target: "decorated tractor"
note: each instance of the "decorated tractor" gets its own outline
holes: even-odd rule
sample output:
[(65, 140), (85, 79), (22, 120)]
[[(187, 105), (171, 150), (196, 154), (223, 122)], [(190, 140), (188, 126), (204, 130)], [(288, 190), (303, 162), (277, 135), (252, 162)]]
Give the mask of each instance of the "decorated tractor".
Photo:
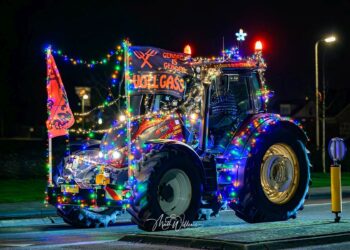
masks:
[(151, 47), (137, 47), (124, 43), (124, 63), (125, 77), (120, 88), (120, 96), (124, 101), (119, 121), (108, 130), (101, 141), (90, 144), (66, 157), (53, 173), (52, 184), (48, 186), (48, 202), (57, 207), (58, 214), (68, 223), (74, 226), (85, 227), (102, 225), (106, 226), (116, 223), (120, 214), (126, 211), (132, 215), (132, 220), (143, 230), (161, 230), (186, 227), (196, 220), (207, 219), (218, 214), (222, 209), (232, 208), (238, 217), (249, 223), (280, 221), (296, 217), (298, 210), (302, 210), (308, 191), (310, 179), (310, 167), (306, 145), (308, 139), (300, 126), (291, 119), (267, 112), (267, 103), (271, 93), (265, 86), (264, 73), (266, 66), (262, 57), (261, 43), (257, 43), (256, 49), (251, 57), (242, 58), (236, 48), (225, 52), (219, 58), (192, 58), (188, 49), (182, 54)]

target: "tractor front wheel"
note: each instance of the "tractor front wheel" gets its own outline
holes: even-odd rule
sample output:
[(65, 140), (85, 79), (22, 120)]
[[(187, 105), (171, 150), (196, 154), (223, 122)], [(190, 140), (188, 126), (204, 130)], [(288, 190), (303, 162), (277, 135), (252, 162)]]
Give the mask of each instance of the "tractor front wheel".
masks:
[(184, 228), (190, 226), (195, 218), (199, 209), (201, 197), (201, 182), (200, 177), (194, 165), (184, 152), (166, 148), (159, 151), (154, 151), (144, 156), (140, 164), (140, 169), (136, 179), (139, 180), (135, 186), (134, 200), (129, 211), (132, 216), (132, 220), (142, 229), (147, 231), (170, 230)]
[(111, 208), (101, 208), (91, 209), (83, 208), (76, 206), (65, 206), (57, 209), (57, 213), (66, 223), (79, 228), (102, 227), (107, 227), (116, 223), (117, 221), (117, 217), (123, 212), (119, 209)]

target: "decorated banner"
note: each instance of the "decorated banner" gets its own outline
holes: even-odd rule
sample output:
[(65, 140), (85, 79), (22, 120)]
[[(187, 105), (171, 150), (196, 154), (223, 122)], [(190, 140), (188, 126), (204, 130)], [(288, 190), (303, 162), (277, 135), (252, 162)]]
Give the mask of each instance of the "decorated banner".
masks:
[(143, 47), (133, 46), (129, 48), (130, 61), (131, 63), (130, 70), (132, 73), (130, 86), (133, 91), (133, 94), (140, 93), (150, 93), (167, 94), (175, 96), (179, 98), (183, 97), (186, 88), (184, 78), (185, 75), (191, 74), (191, 68), (188, 63), (189, 55), (182, 53), (177, 53), (153, 47)]
[(69, 106), (67, 95), (65, 90), (57, 67), (54, 59), (52, 55), (48, 49), (47, 56), (47, 89), (48, 97), (47, 104), (49, 117), (46, 123), (48, 130), (49, 138), (52, 138), (68, 134), (68, 130), (74, 123), (74, 118), (71, 110)]

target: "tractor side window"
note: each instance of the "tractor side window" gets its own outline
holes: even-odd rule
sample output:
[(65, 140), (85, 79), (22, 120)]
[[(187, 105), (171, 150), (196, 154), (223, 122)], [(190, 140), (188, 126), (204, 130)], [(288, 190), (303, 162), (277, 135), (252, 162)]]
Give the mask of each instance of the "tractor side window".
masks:
[(227, 131), (234, 131), (245, 118), (251, 110), (251, 102), (249, 92), (249, 78), (243, 74), (238, 74), (241, 72), (230, 72), (230, 74), (224, 74), (217, 78), (212, 84), (211, 89), (209, 112), (209, 122), (210, 138), (208, 143), (208, 147), (215, 151), (216, 150), (221, 151), (230, 142), (231, 134)]
[(143, 108), (141, 104), (142, 104), (142, 96), (140, 95), (133, 95), (135, 96), (131, 96), (130, 101), (130, 106), (132, 109), (132, 116), (136, 116), (142, 114), (144, 112)]
[(259, 96), (260, 89), (260, 85), (258, 80), (257, 75), (255, 72), (251, 77), (251, 85), (250, 85), (252, 92), (252, 97), (254, 109), (257, 112), (261, 110), (262, 108), (262, 102), (260, 94)]
[(247, 77), (240, 75), (236, 75), (235, 74), (229, 76), (229, 93), (234, 96), (236, 101), (238, 110), (240, 115), (246, 114), (250, 109), (249, 95), (248, 86), (248, 81)]
[(248, 86), (249, 84), (249, 78), (243, 75), (235, 74), (231, 74), (227, 75), (223, 75), (217, 78), (213, 85), (211, 89), (210, 112), (212, 116), (229, 116), (233, 120), (239, 119), (247, 114), (251, 110), (251, 106)]

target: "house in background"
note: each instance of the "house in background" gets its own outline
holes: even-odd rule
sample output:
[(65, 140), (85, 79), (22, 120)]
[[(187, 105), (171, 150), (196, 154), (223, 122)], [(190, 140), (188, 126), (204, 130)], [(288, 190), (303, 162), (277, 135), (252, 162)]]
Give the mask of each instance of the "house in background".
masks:
[(330, 135), (334, 135), (330, 137), (333, 137), (338, 136), (343, 138), (345, 139), (349, 139), (350, 137), (350, 103), (349, 103), (337, 114), (334, 116), (330, 117), (326, 117), (326, 132)]
[[(348, 103), (342, 107), (339, 111), (340, 106), (326, 110), (326, 133), (327, 141), (333, 137), (341, 137), (345, 139), (350, 139), (350, 103)], [(315, 102), (310, 100), (311, 101), (307, 101), (302, 105), (287, 103), (280, 104), (280, 113), (285, 116), (289, 116), (301, 122), (307, 132), (310, 138), (314, 138), (315, 134)], [(322, 111), (321, 106), (319, 110), (320, 120), (320, 134), (322, 130)]]

